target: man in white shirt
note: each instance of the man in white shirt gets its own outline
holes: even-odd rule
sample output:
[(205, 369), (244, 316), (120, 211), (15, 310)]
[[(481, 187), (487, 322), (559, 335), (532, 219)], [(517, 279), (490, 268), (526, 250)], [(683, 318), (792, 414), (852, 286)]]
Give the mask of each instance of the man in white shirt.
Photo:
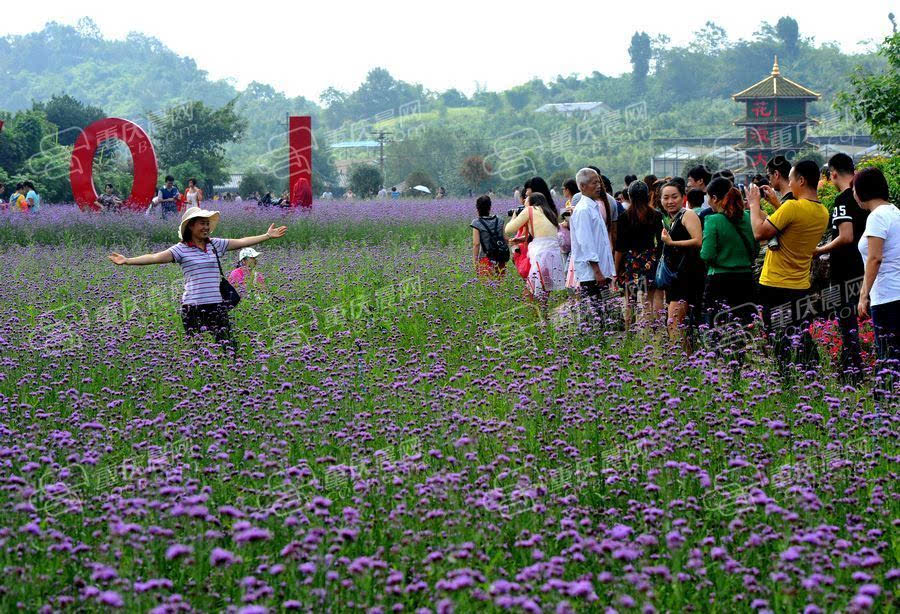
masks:
[(576, 279), (588, 297), (596, 303), (601, 295), (601, 291), (609, 286), (610, 280), (615, 277), (615, 267), (608, 235), (596, 201), (595, 200), (606, 196), (602, 181), (598, 173), (590, 168), (583, 168), (576, 174), (576, 183), (582, 195), (574, 209), (570, 222), (571, 240), (571, 256), (574, 260), (574, 270)]

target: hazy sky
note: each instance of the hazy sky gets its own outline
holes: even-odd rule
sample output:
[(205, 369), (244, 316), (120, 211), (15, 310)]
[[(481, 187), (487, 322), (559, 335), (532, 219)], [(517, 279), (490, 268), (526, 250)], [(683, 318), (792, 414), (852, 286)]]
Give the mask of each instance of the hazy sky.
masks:
[[(456, 0), (444, 3), (413, 1), (360, 2), (343, 0), (294, 3), (263, 0), (236, 3), (157, 0), (150, 2), (37, 0), (5, 3), (2, 13), (7, 34), (19, 34), (41, 29), (48, 20), (74, 25), (82, 16), (92, 17), (107, 38), (123, 38), (130, 30), (156, 37), (177, 53), (191, 57), (214, 78), (228, 78), (240, 89), (253, 80), (270, 84), (289, 95), (303, 95), (318, 102), (320, 94), (329, 84), (348, 91), (356, 88), (371, 67), (384, 66), (398, 79), (420, 82), (430, 89), (443, 90), (454, 86), (470, 95), (478, 84), (496, 91), (537, 77), (548, 79), (560, 74), (588, 74), (595, 70), (612, 76), (630, 70), (627, 49), (634, 30), (668, 34), (674, 43), (687, 43), (708, 18), (725, 28), (731, 38), (749, 38), (764, 20), (774, 24), (781, 15), (774, 7), (787, 6), (799, 23), (802, 36), (814, 36), (817, 42), (835, 41), (846, 51), (861, 51), (860, 41), (879, 41), (892, 30), (886, 15), (892, 10), (900, 14), (895, 0), (856, 0), (850, 9), (840, 13), (822, 0), (793, 0), (789, 2), (683, 2), (638, 0), (588, 3), (568, 0), (499, 2), (487, 0)], [(585, 10), (589, 5), (597, 7), (592, 14)]]

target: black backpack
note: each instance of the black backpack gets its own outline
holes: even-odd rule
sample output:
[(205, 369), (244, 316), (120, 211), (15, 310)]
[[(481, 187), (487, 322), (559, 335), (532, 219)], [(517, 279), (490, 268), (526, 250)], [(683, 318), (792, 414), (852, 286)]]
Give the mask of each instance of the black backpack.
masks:
[[(495, 223), (494, 228), (490, 228), (484, 219), (480, 219), (484, 230), (488, 236), (487, 242), (481, 237), (482, 248), (486, 256), (491, 260), (498, 263), (507, 263), (510, 259), (510, 252), (508, 244), (502, 233), (498, 234)], [(494, 217), (495, 221), (499, 219)]]

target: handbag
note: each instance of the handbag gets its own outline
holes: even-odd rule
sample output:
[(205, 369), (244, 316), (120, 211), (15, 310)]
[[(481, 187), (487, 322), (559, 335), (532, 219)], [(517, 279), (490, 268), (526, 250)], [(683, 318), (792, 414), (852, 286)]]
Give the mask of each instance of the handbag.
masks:
[(513, 256), (513, 261), (518, 272), (523, 279), (527, 279), (530, 272), (531, 263), (528, 254), (528, 244), (531, 240), (533, 235), (533, 214), (530, 205), (528, 209), (529, 217), (529, 221), (526, 227), (525, 239), (515, 250)]
[(234, 309), (239, 303), (241, 299), (241, 296), (225, 277), (221, 267), (221, 265), (217, 251), (214, 245), (210, 243), (212, 249), (216, 258), (221, 277), (220, 281), (219, 288), (223, 301), (223, 303), (228, 310)]
[[(668, 289), (678, 279), (678, 275), (684, 263), (687, 254), (683, 254), (680, 263), (673, 269), (669, 267), (666, 261), (666, 246), (663, 246), (662, 252), (657, 267), (654, 282), (657, 288), (662, 289)], [(672, 221), (672, 229), (681, 221), (682, 213)]]

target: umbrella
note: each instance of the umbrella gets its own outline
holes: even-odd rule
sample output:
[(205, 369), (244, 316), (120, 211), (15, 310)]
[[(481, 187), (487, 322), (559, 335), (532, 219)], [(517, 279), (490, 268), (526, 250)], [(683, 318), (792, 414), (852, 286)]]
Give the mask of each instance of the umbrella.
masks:
[(431, 190), (427, 187), (423, 185), (418, 185), (411, 188), (414, 190), (420, 191), (421, 192), (430, 194)]

